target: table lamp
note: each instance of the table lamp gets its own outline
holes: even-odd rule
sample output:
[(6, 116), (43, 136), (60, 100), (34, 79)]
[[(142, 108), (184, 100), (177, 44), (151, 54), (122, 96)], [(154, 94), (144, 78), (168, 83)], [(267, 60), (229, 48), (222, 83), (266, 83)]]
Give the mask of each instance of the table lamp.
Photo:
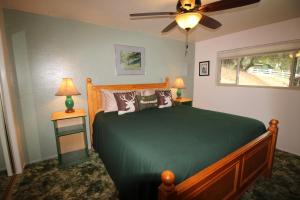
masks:
[(74, 107), (74, 102), (72, 98), (73, 95), (79, 95), (81, 94), (76, 88), (74, 85), (72, 78), (63, 78), (63, 79), (58, 90), (55, 95), (58, 96), (66, 96), (66, 99), (65, 104), (67, 109), (65, 111), (66, 113), (70, 113), (74, 112), (73, 105)]
[(176, 78), (175, 82), (174, 87), (177, 88), (177, 99), (180, 99), (181, 97), (183, 87), (184, 89), (185, 87), (184, 82), (182, 78)]

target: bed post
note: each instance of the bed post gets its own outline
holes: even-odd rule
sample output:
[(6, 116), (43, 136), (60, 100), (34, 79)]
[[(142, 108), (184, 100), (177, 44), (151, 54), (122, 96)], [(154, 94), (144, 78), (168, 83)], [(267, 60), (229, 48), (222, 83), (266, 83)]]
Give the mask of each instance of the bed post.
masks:
[(271, 143), (271, 147), (269, 156), (268, 167), (266, 176), (269, 177), (271, 177), (272, 173), (273, 162), (275, 150), (276, 148), (276, 144), (278, 132), (278, 125), (279, 121), (275, 119), (272, 119), (269, 123), (268, 131), (270, 132), (272, 136)]
[(93, 139), (92, 135), (93, 129), (92, 125), (93, 121), (92, 117), (94, 116), (93, 114), (92, 95), (92, 80), (91, 78), (87, 78), (86, 81), (87, 96), (88, 104), (89, 121), (90, 137), (91, 144), (93, 147)]
[(159, 189), (158, 200), (172, 200), (176, 199), (176, 192), (174, 183), (175, 181), (175, 176), (173, 172), (169, 170), (165, 170), (167, 171), (163, 171), (161, 175), (162, 184), (159, 187)]

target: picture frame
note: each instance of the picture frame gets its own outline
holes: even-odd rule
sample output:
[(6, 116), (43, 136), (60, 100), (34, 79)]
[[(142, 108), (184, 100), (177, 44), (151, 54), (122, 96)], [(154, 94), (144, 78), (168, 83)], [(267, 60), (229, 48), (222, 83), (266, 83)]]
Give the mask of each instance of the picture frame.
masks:
[(209, 76), (209, 71), (210, 73), (209, 66), (209, 61), (201, 61), (203, 62), (199, 62), (199, 76)]
[(143, 47), (139, 47), (123, 45), (114, 45), (115, 49), (116, 69), (117, 76), (118, 75), (145, 75), (145, 50)]

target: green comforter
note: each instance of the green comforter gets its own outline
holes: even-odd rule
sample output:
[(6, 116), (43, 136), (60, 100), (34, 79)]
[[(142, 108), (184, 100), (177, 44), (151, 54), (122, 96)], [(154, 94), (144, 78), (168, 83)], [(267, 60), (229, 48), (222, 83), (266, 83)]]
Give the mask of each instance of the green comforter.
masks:
[(116, 112), (110, 113), (98, 113), (95, 118), (93, 126), (94, 132), (93, 138), (95, 150), (98, 152), (119, 191), (121, 200), (125, 199), (132, 200), (156, 199), (157, 195), (157, 188), (160, 183), (160, 176), (161, 172), (167, 169), (172, 170), (176, 176), (176, 183), (180, 182), (204, 168), (217, 161), (267, 131), (266, 130), (264, 124), (257, 120), (239, 116), (182, 106), (178, 106), (169, 108), (147, 110), (118, 116)]

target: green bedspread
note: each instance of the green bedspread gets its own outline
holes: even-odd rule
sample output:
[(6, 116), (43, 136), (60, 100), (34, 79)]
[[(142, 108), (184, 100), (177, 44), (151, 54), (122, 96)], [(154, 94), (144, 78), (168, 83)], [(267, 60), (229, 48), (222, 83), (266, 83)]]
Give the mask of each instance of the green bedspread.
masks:
[(116, 112), (110, 113), (98, 113), (95, 118), (93, 126), (94, 132), (93, 140), (95, 149), (99, 154), (116, 185), (119, 191), (121, 200), (125, 199), (132, 200), (156, 199), (157, 195), (157, 188), (160, 183), (160, 176), (161, 172), (167, 169), (172, 170), (176, 176), (176, 183), (180, 182), (202, 169), (219, 160), (230, 153), (254, 139), (266, 131), (264, 124), (257, 120), (239, 116), (182, 106), (177, 106), (170, 108), (145, 110), (140, 112), (132, 113), (118, 116)]

